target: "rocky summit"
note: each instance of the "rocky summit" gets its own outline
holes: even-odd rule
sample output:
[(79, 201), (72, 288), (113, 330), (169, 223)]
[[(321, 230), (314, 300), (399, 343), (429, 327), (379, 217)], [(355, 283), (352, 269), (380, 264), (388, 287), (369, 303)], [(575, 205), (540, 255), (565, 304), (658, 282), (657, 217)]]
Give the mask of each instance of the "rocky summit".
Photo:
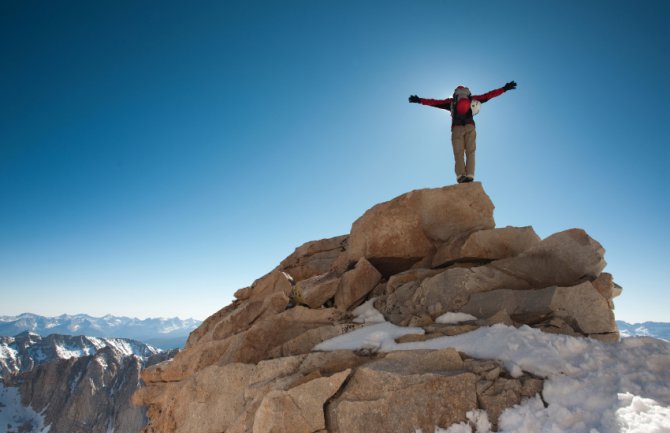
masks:
[[(322, 352), (313, 349), (320, 343), (364, 326), (351, 311), (368, 300), (389, 323), (420, 328), (424, 333), (400, 337), (407, 342), (454, 335), (497, 324), (534, 327), (546, 332), (589, 337), (612, 342), (619, 338), (611, 300), (622, 291), (605, 272), (604, 248), (581, 229), (571, 229), (540, 239), (531, 227), (494, 227), (494, 206), (479, 182), (434, 189), (416, 190), (375, 206), (354, 222), (349, 235), (305, 243), (269, 273), (235, 294), (236, 300), (207, 319), (189, 337), (185, 349), (173, 359), (142, 370), (143, 386), (133, 395), (134, 404), (148, 406), (149, 423), (144, 433), (316, 433), (424, 432), (466, 421), (468, 412), (485, 410), (494, 426), (503, 410), (543, 391), (543, 379), (521, 371), (510, 372), (497, 360), (474, 359), (452, 349), (389, 352), (338, 350)], [(444, 317), (466, 317), (456, 323)]]

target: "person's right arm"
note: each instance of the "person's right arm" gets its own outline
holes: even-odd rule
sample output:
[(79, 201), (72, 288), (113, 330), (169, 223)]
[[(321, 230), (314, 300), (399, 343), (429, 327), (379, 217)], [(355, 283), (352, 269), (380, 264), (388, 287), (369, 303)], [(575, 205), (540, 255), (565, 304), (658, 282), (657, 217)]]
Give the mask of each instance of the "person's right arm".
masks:
[(421, 103), (419, 104), (430, 106), (447, 110), (451, 109), (452, 98), (442, 99), (444, 100), (421, 98), (415, 95), (409, 97), (409, 103)]

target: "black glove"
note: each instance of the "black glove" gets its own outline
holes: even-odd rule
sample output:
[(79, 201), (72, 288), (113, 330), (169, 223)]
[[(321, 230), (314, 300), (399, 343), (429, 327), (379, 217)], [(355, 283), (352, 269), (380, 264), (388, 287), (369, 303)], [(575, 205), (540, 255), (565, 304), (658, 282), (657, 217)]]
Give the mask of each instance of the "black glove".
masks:
[(411, 95), (409, 98), (409, 102), (412, 103), (419, 103), (421, 102), (421, 98), (420, 98), (416, 95)]
[(507, 83), (506, 83), (504, 87), (502, 88), (506, 91), (516, 89), (517, 85), (518, 84), (514, 81), (512, 81)]

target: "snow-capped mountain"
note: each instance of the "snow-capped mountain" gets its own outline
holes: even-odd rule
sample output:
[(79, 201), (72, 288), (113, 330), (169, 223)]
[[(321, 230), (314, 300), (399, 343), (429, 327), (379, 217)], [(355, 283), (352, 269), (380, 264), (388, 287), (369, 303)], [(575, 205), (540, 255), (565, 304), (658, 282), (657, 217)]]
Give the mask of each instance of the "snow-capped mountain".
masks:
[(37, 366), (58, 360), (64, 360), (86, 356), (93, 355), (105, 348), (121, 357), (134, 355), (144, 361), (151, 357), (163, 351), (135, 340), (119, 338), (103, 338), (80, 336), (73, 336), (54, 334), (45, 337), (29, 332), (24, 332), (14, 337), (0, 337), (0, 379), (10, 374), (22, 373), (31, 370)]
[(46, 317), (29, 313), (25, 313), (18, 316), (0, 316), (0, 335), (11, 336), (27, 331), (44, 336), (52, 334), (73, 335), (83, 335), (104, 338), (127, 338), (141, 341), (163, 349), (169, 349), (183, 346), (189, 333), (199, 325), (201, 321), (193, 319), (182, 320), (178, 318), (155, 318), (141, 319), (108, 315), (99, 318), (83, 314), (71, 315), (63, 315), (55, 317)]
[(145, 366), (166, 360), (175, 355), (176, 350), (166, 352), (134, 340), (118, 338), (103, 338), (52, 334), (45, 338), (27, 331), (14, 337), (0, 337), (0, 431), (35, 433), (70, 433), (74, 431), (132, 433), (139, 431), (145, 425), (145, 410), (132, 405), (130, 398), (140, 384), (139, 371)]
[(670, 342), (670, 323), (656, 322), (647, 322), (631, 324), (623, 321), (616, 321), (622, 337), (639, 336), (649, 336), (665, 340)]

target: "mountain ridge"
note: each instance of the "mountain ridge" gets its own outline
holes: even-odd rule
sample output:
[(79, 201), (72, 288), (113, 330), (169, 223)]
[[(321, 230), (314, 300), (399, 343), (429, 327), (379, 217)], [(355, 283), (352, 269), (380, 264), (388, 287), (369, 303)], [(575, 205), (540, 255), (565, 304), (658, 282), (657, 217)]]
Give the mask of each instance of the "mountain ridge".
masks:
[(648, 321), (637, 323), (631, 323), (621, 320), (617, 320), (616, 322), (620, 330), (622, 337), (648, 336), (668, 341), (670, 341), (670, 323), (666, 322)]
[(85, 314), (70, 315), (66, 314), (53, 317), (43, 316), (32, 313), (23, 313), (17, 316), (0, 316), (0, 336), (15, 336), (26, 331), (32, 332), (42, 336), (54, 334), (67, 335), (82, 335), (101, 338), (127, 338), (140, 341), (165, 350), (182, 347), (188, 335), (202, 322), (196, 319), (162, 318), (153, 318), (141, 319), (122, 316), (107, 315), (100, 317), (96, 317)]
[(106, 349), (113, 352), (120, 357), (129, 356), (136, 356), (144, 362), (154, 356), (161, 354), (162, 350), (133, 339), (119, 338), (103, 338), (54, 334), (44, 337), (29, 331), (25, 331), (13, 337), (4, 336), (0, 337), (0, 379), (30, 371), (41, 365), (57, 361), (94, 355)]
[(111, 431), (118, 433), (135, 433), (145, 425), (145, 409), (131, 405), (130, 397), (140, 384), (139, 373), (142, 367), (165, 361), (173, 356), (178, 350), (164, 351), (135, 340), (120, 338), (105, 338), (52, 334), (46, 337), (27, 331), (13, 337), (0, 337), (0, 420), (8, 432), (34, 433), (48, 431), (54, 433), (69, 433), (81, 431), (92, 433), (103, 433)]

